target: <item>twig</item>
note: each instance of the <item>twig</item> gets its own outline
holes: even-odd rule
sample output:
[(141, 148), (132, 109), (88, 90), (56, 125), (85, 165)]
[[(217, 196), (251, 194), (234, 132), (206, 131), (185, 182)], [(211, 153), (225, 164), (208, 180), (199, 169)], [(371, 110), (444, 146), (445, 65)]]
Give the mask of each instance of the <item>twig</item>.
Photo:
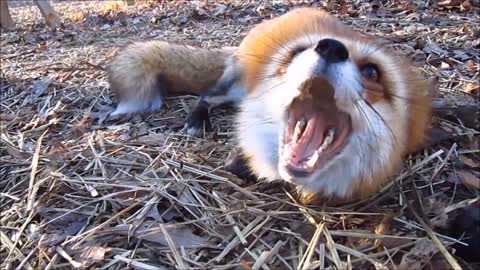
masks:
[(33, 157), (31, 166), (32, 168), (30, 176), (29, 186), (28, 193), (28, 199), (27, 203), (26, 212), (31, 212), (33, 209), (34, 204), (37, 191), (38, 191), (38, 187), (34, 184), (38, 166), (38, 164), (40, 156), (40, 152), (42, 141), (44, 137), (48, 131), (48, 129), (46, 129), (42, 134), (37, 141), (37, 143)]

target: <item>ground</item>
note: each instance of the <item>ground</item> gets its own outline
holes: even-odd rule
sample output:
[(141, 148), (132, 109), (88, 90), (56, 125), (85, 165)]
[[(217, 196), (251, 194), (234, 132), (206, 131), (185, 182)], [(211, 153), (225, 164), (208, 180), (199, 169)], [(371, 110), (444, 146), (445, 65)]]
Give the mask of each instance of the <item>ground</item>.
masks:
[[(1, 32), (1, 101), (0, 228), (2, 269), (56, 269), (85, 268), (118, 269), (191, 269), (292, 269), (324, 266), (330, 269), (452, 269), (459, 265), (466, 269), (474, 269), (479, 247), (472, 237), (479, 237), (479, 148), (478, 107), (480, 37), (478, 1), (394, 1), (188, 1), (152, 1), (125, 8), (121, 2), (101, 1), (54, 1), (54, 7), (62, 17), (64, 27), (53, 32), (46, 26), (37, 9), (28, 2), (18, 2), (10, 8), (16, 24), (15, 29)], [(282, 184), (271, 185), (245, 181), (222, 171), (222, 165), (229, 151), (233, 148), (231, 114), (228, 110), (218, 110), (213, 117), (214, 131), (201, 139), (187, 138), (178, 131), (195, 98), (186, 96), (168, 98), (162, 110), (150, 115), (136, 116), (128, 121), (95, 121), (94, 117), (114, 103), (103, 69), (118, 48), (135, 40), (156, 39), (206, 47), (235, 46), (255, 23), (302, 4), (323, 7), (360, 31), (380, 37), (413, 60), (427, 76), (438, 76), (441, 92), (436, 103), (435, 125), (439, 134), (437, 143), (417, 154), (405, 158), (405, 165), (391, 184), (370, 198), (338, 206), (300, 205)]]

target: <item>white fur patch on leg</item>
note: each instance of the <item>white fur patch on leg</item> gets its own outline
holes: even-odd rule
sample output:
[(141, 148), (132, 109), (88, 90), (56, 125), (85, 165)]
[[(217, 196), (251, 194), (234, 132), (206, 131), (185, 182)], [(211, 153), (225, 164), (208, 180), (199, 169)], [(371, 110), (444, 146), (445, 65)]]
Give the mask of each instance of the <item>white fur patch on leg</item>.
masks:
[(186, 128), (185, 134), (186, 132), (187, 136), (194, 137), (198, 137), (200, 138), (205, 133), (204, 130), (204, 126), (198, 127), (192, 126), (194, 127), (186, 127), (186, 124), (184, 128), (185, 130)]
[(160, 108), (161, 108), (162, 102), (161, 98), (160, 96), (156, 96), (151, 100), (139, 100), (133, 99), (120, 101), (120, 102), (115, 109), (110, 115), (111, 116), (116, 116), (130, 113), (141, 112), (145, 112), (154, 111)]

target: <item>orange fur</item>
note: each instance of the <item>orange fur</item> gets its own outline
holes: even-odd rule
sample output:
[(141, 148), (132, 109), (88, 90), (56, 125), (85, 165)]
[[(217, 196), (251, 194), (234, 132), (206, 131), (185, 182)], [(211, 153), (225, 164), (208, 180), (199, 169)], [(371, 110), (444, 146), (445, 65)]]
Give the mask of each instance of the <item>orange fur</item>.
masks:
[(263, 66), (268, 63), (270, 57), (288, 42), (309, 34), (320, 33), (329, 33), (336, 36), (353, 37), (360, 37), (359, 33), (344, 25), (339, 23), (336, 19), (320, 9), (306, 8), (299, 8), (283, 15), (264, 22), (254, 27), (242, 41), (238, 49), (235, 54), (241, 64), (244, 68), (244, 84), (247, 91), (251, 91), (258, 81), (259, 74)]
[[(437, 89), (437, 84), (436, 79), (429, 79), (428, 81), (422, 80), (418, 80), (411, 82), (412, 91), (416, 94), (409, 112), (409, 131), (407, 153), (413, 153), (421, 149), (426, 140), (427, 131), (430, 127), (432, 115), (431, 105), (433, 101), (433, 97), (436, 95)], [(418, 77), (418, 74), (412, 74), (412, 77)]]

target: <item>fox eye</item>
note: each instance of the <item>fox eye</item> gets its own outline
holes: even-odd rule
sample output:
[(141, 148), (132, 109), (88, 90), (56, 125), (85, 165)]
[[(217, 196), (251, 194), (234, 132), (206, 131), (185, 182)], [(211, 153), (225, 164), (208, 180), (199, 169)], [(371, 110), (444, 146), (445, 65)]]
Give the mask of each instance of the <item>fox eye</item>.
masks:
[(380, 78), (380, 72), (378, 66), (374, 64), (370, 63), (369, 63), (360, 67), (360, 71), (364, 79), (374, 82), (379, 82)]
[(377, 65), (371, 63), (367, 63), (359, 67), (361, 74), (363, 78), (362, 80), (363, 86), (365, 90), (363, 94), (364, 99), (371, 104), (373, 104), (383, 99), (388, 99), (388, 92), (384, 85), (380, 82), (381, 76), (380, 71)]
[(293, 49), (290, 54), (291, 59), (292, 59), (299, 54), (307, 49), (306, 47), (298, 47), (294, 49)]

